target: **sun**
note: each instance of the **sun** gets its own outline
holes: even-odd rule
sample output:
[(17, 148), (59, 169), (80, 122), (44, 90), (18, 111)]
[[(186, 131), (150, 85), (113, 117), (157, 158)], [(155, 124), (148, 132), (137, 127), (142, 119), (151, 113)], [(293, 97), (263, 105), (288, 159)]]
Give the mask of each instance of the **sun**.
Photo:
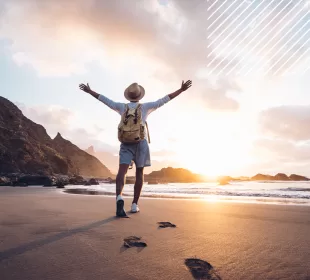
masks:
[(192, 172), (207, 176), (214, 177), (226, 175), (239, 174), (241, 169), (245, 168), (250, 164), (252, 160), (249, 155), (249, 144), (246, 140), (242, 141), (238, 137), (234, 138), (226, 135), (225, 136), (215, 132), (213, 135), (208, 135), (208, 137), (201, 137), (201, 139), (197, 139), (194, 144), (190, 145), (187, 142), (180, 146), (178, 154), (179, 155), (179, 160), (184, 168), (191, 170)]
[(214, 177), (236, 174), (236, 172), (244, 167), (248, 164), (248, 160), (245, 156), (240, 153), (238, 153), (238, 149), (234, 150), (229, 150), (228, 145), (225, 149), (217, 148), (212, 149), (214, 150), (195, 152), (185, 156), (184, 166), (188, 169), (195, 173), (207, 176)]
[(195, 173), (210, 177), (223, 176), (223, 175), (232, 176), (232, 174), (237, 174), (241, 176), (242, 170), (246, 170), (248, 166), (252, 162), (250, 150), (253, 137), (251, 127), (252, 127), (251, 120), (248, 116), (247, 111), (243, 113), (219, 113), (203, 111), (192, 111), (187, 114), (185, 119), (174, 124), (175, 128), (173, 135), (178, 141), (169, 147), (175, 152), (176, 156), (174, 159), (181, 166)]

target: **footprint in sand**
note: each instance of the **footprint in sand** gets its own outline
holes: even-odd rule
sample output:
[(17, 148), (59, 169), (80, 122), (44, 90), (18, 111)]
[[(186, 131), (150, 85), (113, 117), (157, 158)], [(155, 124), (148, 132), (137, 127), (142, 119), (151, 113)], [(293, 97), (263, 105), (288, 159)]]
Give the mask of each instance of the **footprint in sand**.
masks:
[(158, 222), (160, 228), (164, 228), (171, 227), (175, 228), (176, 226), (176, 225), (169, 222)]
[(124, 247), (128, 248), (135, 247), (147, 247), (147, 246), (146, 242), (142, 241), (141, 242), (141, 237), (132, 236), (128, 236), (130, 237), (124, 238)]
[(205, 261), (199, 259), (193, 258), (189, 258), (185, 260), (185, 264), (189, 269), (194, 279), (201, 279), (216, 280), (220, 280), (222, 279), (215, 271), (212, 265), (209, 263)]

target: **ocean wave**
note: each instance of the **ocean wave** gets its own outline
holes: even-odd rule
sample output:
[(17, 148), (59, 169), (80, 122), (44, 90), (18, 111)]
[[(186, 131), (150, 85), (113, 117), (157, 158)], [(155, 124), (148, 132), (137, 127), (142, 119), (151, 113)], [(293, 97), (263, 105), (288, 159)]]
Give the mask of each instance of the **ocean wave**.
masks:
[(294, 187), (296, 188), (292, 187), (288, 187), (290, 188), (277, 189), (280, 191), (291, 191), (295, 192), (293, 191), (306, 192), (310, 192), (310, 188), (300, 188)]
[[(242, 192), (220, 191), (196, 192), (195, 193), (175, 192), (157, 192), (143, 191), (141, 195), (143, 197), (171, 198), (181, 198), (194, 199), (213, 196), (212, 197), (236, 197), (267, 198), (292, 199), (301, 199), (310, 200), (310, 194), (290, 193), (291, 194), (285, 193), (269, 193), (247, 192)], [(72, 188), (64, 190), (64, 192), (73, 194), (96, 195), (109, 195), (107, 196), (115, 195), (115, 193), (104, 190), (87, 188)], [(123, 194), (125, 196), (132, 196), (133, 192), (124, 191)]]

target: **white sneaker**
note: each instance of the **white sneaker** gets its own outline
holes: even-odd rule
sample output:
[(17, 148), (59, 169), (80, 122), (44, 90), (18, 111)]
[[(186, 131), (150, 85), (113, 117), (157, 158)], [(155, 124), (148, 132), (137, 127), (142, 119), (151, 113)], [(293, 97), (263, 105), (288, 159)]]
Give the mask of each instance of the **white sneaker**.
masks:
[(140, 211), (140, 210), (137, 204), (135, 203), (133, 203), (131, 207), (131, 211), (132, 213), (136, 213)]

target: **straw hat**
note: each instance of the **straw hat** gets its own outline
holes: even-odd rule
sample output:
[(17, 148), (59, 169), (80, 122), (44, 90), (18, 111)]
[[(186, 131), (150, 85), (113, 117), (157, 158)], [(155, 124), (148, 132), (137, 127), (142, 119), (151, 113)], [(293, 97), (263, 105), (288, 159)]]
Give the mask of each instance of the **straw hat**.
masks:
[(144, 96), (145, 95), (145, 91), (143, 87), (142, 86), (137, 84), (138, 83), (133, 83), (125, 89), (124, 95), (127, 100), (132, 101), (137, 101), (141, 100)]

